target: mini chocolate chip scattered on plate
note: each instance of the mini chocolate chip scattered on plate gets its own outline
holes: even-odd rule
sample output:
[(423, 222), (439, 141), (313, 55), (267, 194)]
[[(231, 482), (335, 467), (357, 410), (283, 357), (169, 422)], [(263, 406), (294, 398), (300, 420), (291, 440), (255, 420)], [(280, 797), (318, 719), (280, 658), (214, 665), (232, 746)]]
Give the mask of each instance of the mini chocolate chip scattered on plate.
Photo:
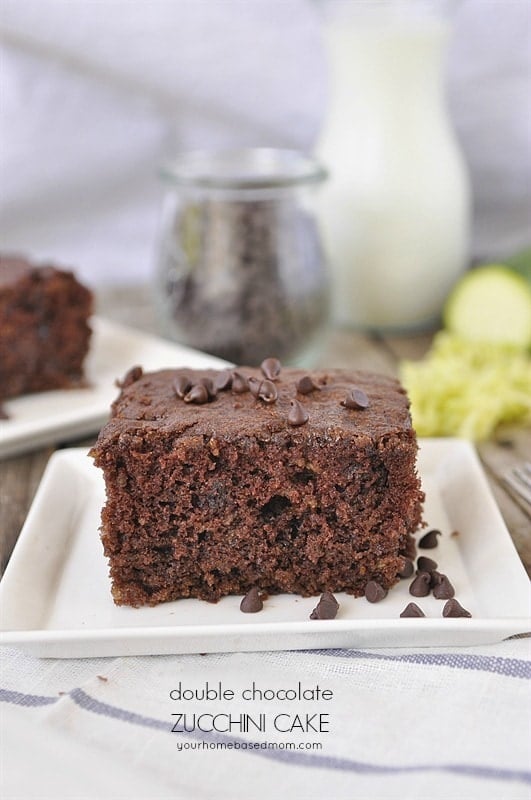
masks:
[(445, 604), (443, 608), (442, 615), (444, 617), (452, 618), (465, 617), (469, 618), (472, 617), (472, 614), (461, 606), (461, 604), (454, 598), (450, 598)]
[(453, 586), (446, 575), (437, 573), (436, 583), (433, 587), (433, 596), (437, 599), (444, 599), (446, 600), (454, 597), (455, 591)]
[(424, 556), (420, 556), (417, 560), (417, 568), (418, 572), (431, 572), (437, 570), (438, 564), (434, 560)]
[(432, 549), (438, 546), (438, 541), (437, 537), (441, 535), (441, 531), (434, 529), (425, 534), (418, 542), (418, 547), (422, 549)]
[(372, 580), (367, 583), (365, 590), (365, 596), (368, 602), (375, 603), (380, 601), (384, 599), (387, 595), (387, 590), (382, 587), (377, 581)]
[(416, 617), (425, 617), (425, 615), (421, 608), (414, 602), (410, 602), (403, 610), (400, 615), (401, 618)]
[(310, 619), (315, 620), (326, 620), (335, 618), (339, 609), (339, 604), (338, 602), (332, 593), (327, 591), (322, 594), (317, 605), (310, 614)]
[(423, 597), (429, 595), (430, 591), (430, 583), (431, 577), (429, 572), (420, 572), (414, 579), (409, 588), (409, 593), (414, 596), (419, 597)]
[(263, 600), (257, 587), (252, 587), (243, 598), (240, 604), (240, 610), (245, 613), (255, 613), (261, 611), (263, 608)]

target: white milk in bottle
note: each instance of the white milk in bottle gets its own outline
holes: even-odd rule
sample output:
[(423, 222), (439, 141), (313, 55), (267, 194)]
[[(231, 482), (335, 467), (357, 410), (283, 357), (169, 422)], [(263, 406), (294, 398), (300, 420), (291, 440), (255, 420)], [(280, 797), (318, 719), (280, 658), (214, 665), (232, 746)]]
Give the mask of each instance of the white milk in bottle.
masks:
[(350, 2), (347, 12), (327, 17), (325, 31), (330, 67), (330, 95), (328, 112), (317, 151), (331, 175), (322, 197), (322, 227), (333, 279), (333, 308), (335, 319), (342, 324), (380, 330), (416, 330), (433, 324), (451, 287), (468, 262), (469, 200), (468, 180), (444, 104), (442, 65), (448, 30), (444, 20), (430, 16), (402, 13), (403, 5), (386, 4), (367, 15)]

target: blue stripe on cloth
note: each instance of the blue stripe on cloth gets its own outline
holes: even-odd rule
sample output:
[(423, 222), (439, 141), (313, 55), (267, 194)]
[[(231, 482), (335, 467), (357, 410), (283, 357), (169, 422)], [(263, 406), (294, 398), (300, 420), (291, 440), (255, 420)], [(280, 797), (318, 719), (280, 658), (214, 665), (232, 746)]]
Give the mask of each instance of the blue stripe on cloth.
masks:
[(325, 650), (305, 650), (300, 652), (352, 659), (372, 659), (433, 666), (444, 666), (457, 669), (482, 671), (515, 678), (531, 679), (531, 662), (518, 659), (468, 654), (440, 653), (404, 654), (386, 654), (345, 649)]
[[(237, 737), (214, 733), (194, 732), (181, 733), (179, 735), (214, 743), (239, 743), (241, 751), (291, 765), (371, 775), (390, 775), (425, 772), (444, 772), (476, 778), (504, 781), (517, 781), (531, 784), (531, 771), (499, 768), (479, 765), (453, 763), (433, 764), (416, 764), (404, 766), (392, 765), (381, 765), (335, 757), (322, 756), (289, 749), (267, 749), (247, 748), (252, 742)], [(82, 709), (103, 716), (131, 724), (169, 732), (171, 728), (171, 723), (142, 715), (99, 701), (78, 688), (71, 691), (68, 696)], [(59, 697), (39, 697), (0, 689), (0, 700), (28, 706), (49, 704), (59, 701)]]
[(0, 688), (0, 701), (8, 702), (13, 704), (31, 707), (35, 707), (49, 705), (54, 703), (60, 698), (56, 697), (44, 696), (25, 694), (15, 691), (8, 690)]

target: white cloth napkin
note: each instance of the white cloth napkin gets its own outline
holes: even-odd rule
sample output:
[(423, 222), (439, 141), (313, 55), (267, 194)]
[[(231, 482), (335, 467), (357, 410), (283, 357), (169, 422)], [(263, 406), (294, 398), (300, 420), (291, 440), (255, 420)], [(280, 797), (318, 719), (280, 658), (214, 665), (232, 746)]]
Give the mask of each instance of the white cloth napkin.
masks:
[[(531, 658), (530, 639), (518, 638), (489, 646), (442, 649), (252, 653), (75, 660), (38, 660), (11, 649), (2, 651), (1, 703), (3, 766), (0, 792), (5, 800), (159, 800), (240, 800), (269, 798), (311, 799), (384, 798), (417, 799), (529, 798), (531, 783), (529, 744)], [(187, 700), (170, 699), (175, 689), (204, 690), (207, 681), (211, 690), (234, 691), (233, 699)], [(307, 699), (244, 699), (241, 694), (254, 688), (275, 695), (285, 690), (304, 691)], [(184, 724), (183, 713), (189, 729), (200, 714), (202, 727), (228, 728), (228, 714), (232, 715), (232, 732), (171, 732)], [(312, 700), (318, 689), (332, 694)], [(248, 717), (267, 729), (258, 732)]]

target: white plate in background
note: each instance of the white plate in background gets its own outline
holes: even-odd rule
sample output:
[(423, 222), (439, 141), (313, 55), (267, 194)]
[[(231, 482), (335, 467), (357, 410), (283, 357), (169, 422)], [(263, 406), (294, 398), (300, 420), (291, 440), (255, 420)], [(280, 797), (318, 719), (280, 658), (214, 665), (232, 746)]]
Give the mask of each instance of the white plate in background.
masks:
[(110, 405), (119, 392), (114, 381), (121, 378), (132, 366), (141, 365), (146, 371), (170, 367), (188, 366), (194, 368), (211, 367), (218, 368), (227, 364), (220, 359), (116, 323), (94, 317), (90, 320), (93, 334), (85, 369), (88, 387), (81, 389), (67, 389), (31, 394), (5, 401), (3, 405), (8, 415), (9, 420), (0, 420), (0, 459), (55, 443), (97, 432), (108, 417)]
[[(418, 466), (426, 493), (425, 517), (430, 527), (437, 527), (444, 533), (436, 550), (420, 551), (436, 560), (455, 586), (457, 600), (474, 615), (470, 618), (442, 618), (443, 602), (432, 597), (414, 598), (407, 592), (411, 579), (403, 580), (377, 605), (339, 593), (340, 610), (336, 620), (311, 621), (308, 617), (317, 599), (283, 594), (270, 597), (259, 614), (242, 614), (239, 610), (240, 597), (227, 597), (215, 604), (189, 599), (136, 609), (114, 605), (98, 530), (104, 494), (101, 472), (93, 466), (84, 449), (61, 450), (52, 456), (0, 587), (0, 642), (42, 657), (80, 657), (295, 649), (445, 646), (483, 644), (531, 630), (529, 581), (496, 505), (473, 447), (460, 439), (422, 440)], [(400, 611), (413, 600), (426, 612), (426, 618), (399, 618)]]

